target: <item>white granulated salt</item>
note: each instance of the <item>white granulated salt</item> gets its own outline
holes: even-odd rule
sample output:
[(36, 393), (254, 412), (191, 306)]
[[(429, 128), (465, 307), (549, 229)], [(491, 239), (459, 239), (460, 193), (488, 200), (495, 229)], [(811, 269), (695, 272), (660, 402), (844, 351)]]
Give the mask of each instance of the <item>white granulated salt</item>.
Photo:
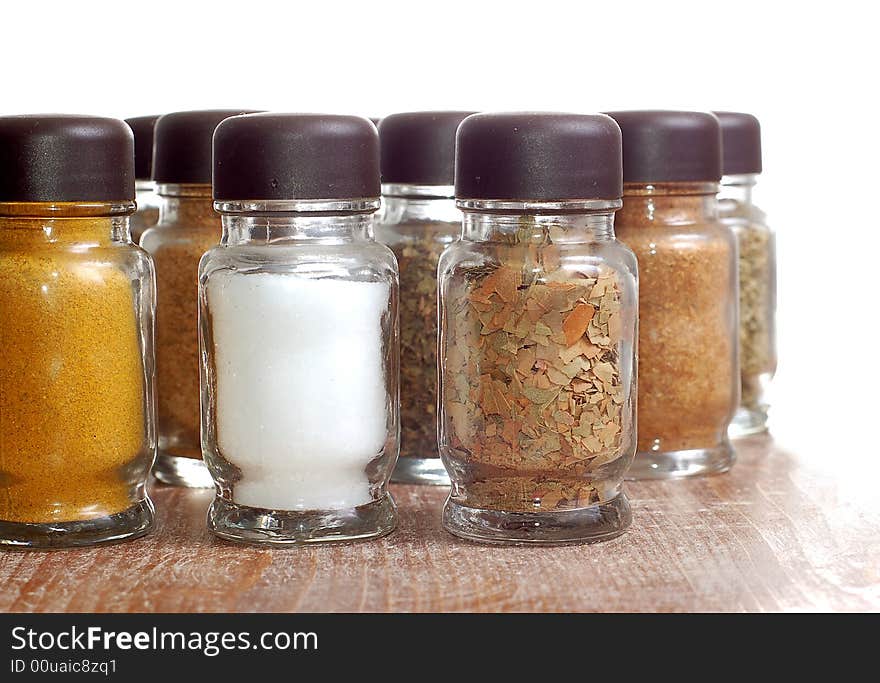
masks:
[(370, 486), (365, 469), (386, 444), (388, 401), (384, 369), (381, 320), (388, 307), (389, 284), (382, 283), (316, 279), (280, 274), (221, 272), (211, 277), (207, 287), (215, 355), (217, 443), (222, 456), (240, 469), (242, 477), (233, 487), (233, 501), (246, 506), (295, 511), (345, 509), (371, 502)]

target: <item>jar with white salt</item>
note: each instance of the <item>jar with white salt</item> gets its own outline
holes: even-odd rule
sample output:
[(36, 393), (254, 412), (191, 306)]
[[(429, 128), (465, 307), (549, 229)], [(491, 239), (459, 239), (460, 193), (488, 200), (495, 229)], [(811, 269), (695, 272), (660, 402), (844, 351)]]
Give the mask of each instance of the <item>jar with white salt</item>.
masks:
[(203, 454), (218, 491), (209, 513), (209, 526), (219, 537), (246, 542), (289, 544), (374, 538), (391, 532), (397, 524), (396, 507), (386, 488), (399, 450), (398, 381), (398, 270), (393, 252), (373, 240), (371, 224), (380, 196), (377, 131), (369, 120), (351, 116), (292, 114), (254, 114), (226, 119), (214, 135), (214, 199), (223, 221), (222, 242), (202, 257), (199, 276)]

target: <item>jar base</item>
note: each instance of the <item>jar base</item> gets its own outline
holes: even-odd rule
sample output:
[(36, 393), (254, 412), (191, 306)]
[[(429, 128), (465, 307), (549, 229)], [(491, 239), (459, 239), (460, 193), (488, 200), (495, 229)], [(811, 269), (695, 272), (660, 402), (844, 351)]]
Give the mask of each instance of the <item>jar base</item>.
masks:
[(443, 526), (449, 533), (464, 539), (481, 543), (500, 545), (541, 545), (546, 546), (606, 541), (621, 535), (630, 525), (632, 520), (631, 507), (625, 494), (621, 492), (613, 499), (590, 507), (556, 512), (514, 512), (468, 507), (454, 501), (450, 495), (443, 509)]
[(169, 485), (196, 488), (214, 488), (214, 482), (204, 462), (199, 459), (173, 455), (164, 451), (159, 451), (153, 470), (154, 476), (161, 482)]
[(24, 523), (0, 521), (0, 547), (29, 549), (49, 549), (82, 547), (100, 545), (135, 539), (148, 533), (153, 527), (155, 510), (152, 501), (146, 496), (144, 499), (123, 512), (88, 520), (54, 523)]
[(731, 468), (735, 460), (735, 451), (726, 438), (722, 443), (713, 448), (660, 452), (637, 452), (632, 464), (626, 474), (626, 480), (643, 480), (681, 478), (724, 473)]
[(390, 481), (395, 483), (406, 484), (416, 484), (446, 486), (450, 485), (449, 476), (440, 458), (399, 457)]
[(731, 438), (737, 438), (764, 433), (768, 432), (768, 414), (766, 408), (746, 408), (741, 406), (737, 411), (732, 421), (728, 430), (728, 436)]
[(397, 507), (389, 493), (382, 498), (364, 505), (348, 509), (316, 511), (283, 511), (241, 506), (216, 496), (208, 512), (208, 528), (217, 536), (227, 540), (252, 544), (294, 545), (365, 540), (377, 538), (389, 534), (396, 528), (398, 519)]

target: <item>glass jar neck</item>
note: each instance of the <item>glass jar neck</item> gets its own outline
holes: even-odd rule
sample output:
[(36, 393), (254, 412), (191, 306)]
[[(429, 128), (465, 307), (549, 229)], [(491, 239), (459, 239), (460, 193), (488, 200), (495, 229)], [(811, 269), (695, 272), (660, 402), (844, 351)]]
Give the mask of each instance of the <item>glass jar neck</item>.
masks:
[(553, 202), (530, 202), (483, 200), (457, 200), (456, 205), (463, 211), (462, 240), (480, 242), (528, 243), (533, 245), (575, 243), (583, 243), (614, 240), (614, 215), (621, 204), (620, 200), (577, 200)]
[(227, 246), (250, 244), (272, 245), (313, 244), (323, 245), (372, 240), (373, 213), (379, 208), (379, 198), (372, 199), (333, 201), (318, 200), (288, 201), (279, 200), (263, 201), (216, 201), (214, 207), (222, 216), (222, 230), (221, 244)]
[(718, 210), (716, 198), (718, 190), (718, 184), (714, 182), (677, 182), (652, 184), (636, 183), (625, 183), (623, 205), (617, 219), (619, 226), (625, 226), (666, 224), (675, 225), (712, 222), (718, 219)]
[(135, 201), (115, 202), (0, 202), (0, 241), (7, 243), (14, 242), (31, 246), (70, 243), (100, 245), (129, 240), (129, 219), (135, 208)]
[(757, 174), (739, 174), (737, 175), (727, 175), (722, 177), (718, 195), (718, 201), (730, 201), (742, 204), (749, 205), (753, 203), (752, 195), (753, 189), (757, 182)]
[(159, 204), (159, 223), (167, 223), (180, 225), (184, 227), (211, 227), (216, 226), (219, 218), (214, 209), (212, 193), (212, 188), (210, 184), (159, 184), (156, 189), (160, 199)]
[(461, 221), (461, 213), (456, 207), (454, 196), (454, 188), (449, 186), (412, 185), (404, 184), (382, 184), (383, 203), (382, 223), (393, 224), (411, 222), (444, 222), (457, 223)]
[(151, 193), (156, 191), (156, 184), (152, 180), (146, 179), (136, 179), (135, 184), (136, 193), (140, 194), (143, 193)]
[(214, 201), (210, 185), (194, 184), (162, 183), (156, 188), (159, 195), (159, 223), (169, 223), (186, 227), (211, 227), (216, 226), (218, 217), (214, 210)]

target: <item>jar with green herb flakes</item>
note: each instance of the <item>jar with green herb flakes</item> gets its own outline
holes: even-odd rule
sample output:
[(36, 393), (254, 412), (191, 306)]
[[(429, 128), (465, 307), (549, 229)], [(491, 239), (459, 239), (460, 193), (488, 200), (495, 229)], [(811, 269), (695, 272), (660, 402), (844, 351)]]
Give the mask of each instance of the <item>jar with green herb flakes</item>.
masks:
[(470, 112), (437, 111), (392, 114), (379, 123), (384, 212), (375, 226), (375, 236), (395, 253), (400, 269), (400, 362), (401, 450), (394, 474), (394, 481), (406, 483), (449, 484), (449, 478), (437, 451), (437, 266), (441, 253), (461, 232), (461, 213), (455, 206), (453, 182), (454, 174), (455, 133), (459, 124)]
[(761, 136), (759, 121), (749, 113), (715, 112), (721, 124), (723, 151), (723, 174), (718, 200), (719, 213), (722, 221), (732, 229), (737, 238), (739, 279), (739, 337), (741, 386), (739, 407), (730, 426), (730, 436), (744, 436), (766, 431), (769, 403), (767, 393), (777, 365), (775, 319), (776, 297), (776, 268), (775, 235), (766, 222), (766, 214), (752, 201), (753, 190), (762, 171)]

